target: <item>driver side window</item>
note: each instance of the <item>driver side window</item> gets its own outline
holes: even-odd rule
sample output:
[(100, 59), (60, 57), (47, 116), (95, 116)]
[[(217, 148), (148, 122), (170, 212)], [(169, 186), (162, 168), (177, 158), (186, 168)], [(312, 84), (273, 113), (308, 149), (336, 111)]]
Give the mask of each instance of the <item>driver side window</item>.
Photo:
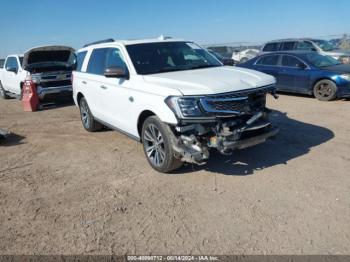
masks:
[(124, 59), (122, 54), (120, 50), (116, 48), (110, 48), (107, 53), (106, 62), (106, 68), (113, 67), (120, 67), (126, 70), (127, 72), (127, 67)]

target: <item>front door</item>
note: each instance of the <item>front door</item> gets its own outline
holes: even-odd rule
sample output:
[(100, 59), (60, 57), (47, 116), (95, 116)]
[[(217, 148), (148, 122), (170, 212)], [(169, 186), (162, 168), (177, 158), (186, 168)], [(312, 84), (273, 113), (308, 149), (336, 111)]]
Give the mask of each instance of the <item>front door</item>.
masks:
[(128, 106), (130, 106), (130, 100), (128, 85), (130, 80), (123, 78), (109, 78), (104, 76), (103, 74), (106, 68), (115, 67), (123, 67), (127, 72), (127, 67), (123, 56), (119, 48), (102, 48), (100, 49), (95, 49), (91, 55), (90, 61), (92, 58), (93, 60), (94, 52), (98, 52), (104, 55), (103, 64), (103, 69), (98, 72), (99, 76), (94, 80), (94, 88), (99, 91), (96, 91), (98, 102), (98, 111), (101, 116), (101, 120), (114, 127), (126, 132), (130, 130), (131, 123), (129, 118), (130, 114), (128, 111)]
[[(18, 75), (19, 67), (19, 65), (16, 57), (8, 57), (5, 64), (4, 68), (3, 79), (3, 83), (2, 83), (6, 90), (7, 90), (13, 93), (19, 94), (20, 87), (20, 83)], [(15, 69), (15, 72), (9, 70), (11, 69)]]
[(280, 86), (283, 90), (301, 93), (307, 93), (309, 88), (310, 74), (306, 64), (298, 58), (294, 56), (290, 55), (283, 55), (281, 62), (281, 69), (279, 73), (279, 78), (278, 76)]

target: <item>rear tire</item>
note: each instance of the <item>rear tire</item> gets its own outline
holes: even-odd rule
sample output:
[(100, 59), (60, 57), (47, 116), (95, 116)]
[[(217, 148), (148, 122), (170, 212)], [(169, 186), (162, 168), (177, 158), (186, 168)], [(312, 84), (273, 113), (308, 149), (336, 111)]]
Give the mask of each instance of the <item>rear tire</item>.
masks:
[(321, 101), (330, 101), (336, 98), (337, 88), (336, 84), (333, 81), (325, 79), (319, 81), (315, 84), (313, 89), (313, 93), (316, 98)]
[(83, 96), (80, 100), (79, 104), (81, 119), (83, 126), (87, 131), (91, 132), (95, 132), (101, 130), (103, 127), (103, 125), (95, 120), (91, 112), (87, 102), (85, 98)]
[(183, 162), (179, 159), (175, 157), (175, 152), (173, 149), (173, 142), (171, 138), (172, 134), (170, 128), (165, 124), (156, 116), (150, 116), (144, 121), (142, 128), (141, 137), (143, 145), (145, 155), (151, 167), (160, 172), (164, 173), (168, 173), (175, 170), (179, 168), (183, 165)]
[(10, 98), (7, 94), (0, 81), (0, 97), (4, 99), (9, 99)]

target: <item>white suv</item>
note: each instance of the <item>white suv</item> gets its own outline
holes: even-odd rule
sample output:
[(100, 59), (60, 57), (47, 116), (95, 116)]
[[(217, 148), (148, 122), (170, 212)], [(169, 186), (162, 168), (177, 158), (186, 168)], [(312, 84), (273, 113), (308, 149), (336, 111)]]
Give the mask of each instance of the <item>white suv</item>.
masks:
[(73, 95), (76, 105), (80, 108), (82, 123), (87, 131), (96, 131), (105, 126), (118, 130), (143, 143), (145, 155), (153, 168), (161, 172), (169, 172), (178, 168), (185, 162), (201, 164), (209, 158), (209, 148), (215, 148), (223, 154), (229, 154), (235, 149), (240, 149), (260, 143), (277, 133), (278, 129), (272, 126), (268, 119), (268, 111), (265, 106), (267, 93), (275, 94), (275, 79), (271, 76), (247, 69), (225, 66), (205, 50), (196, 44), (189, 41), (160, 38), (147, 40), (120, 41), (108, 40), (96, 42), (86, 46), (77, 52), (77, 63), (76, 70), (73, 74)]

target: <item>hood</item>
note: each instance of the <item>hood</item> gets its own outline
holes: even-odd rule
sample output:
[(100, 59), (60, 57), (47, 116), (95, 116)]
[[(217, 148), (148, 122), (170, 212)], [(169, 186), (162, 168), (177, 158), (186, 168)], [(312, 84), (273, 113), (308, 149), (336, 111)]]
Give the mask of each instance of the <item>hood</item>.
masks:
[(33, 48), (27, 51), (24, 55), (22, 67), (26, 70), (30, 64), (31, 65), (38, 63), (48, 63), (52, 62), (67, 63), (69, 62), (75, 50), (73, 48), (66, 46), (42, 46), (44, 47), (39, 47)]
[(275, 83), (275, 77), (256, 71), (248, 69), (235, 67), (228, 67), (224, 66), (222, 67), (217, 67), (211, 68), (190, 70), (156, 74), (144, 76), (145, 81), (155, 85), (161, 86), (178, 90), (184, 95), (207, 95), (223, 93), (255, 88), (263, 86), (270, 85)]
[(339, 50), (334, 50), (325, 52), (327, 55), (332, 56), (350, 56), (350, 51), (346, 50), (342, 50), (338, 49)]
[(350, 73), (350, 65), (348, 64), (338, 64), (340, 65), (336, 65), (325, 67), (320, 68), (323, 70), (325, 70), (341, 74), (344, 73)]

